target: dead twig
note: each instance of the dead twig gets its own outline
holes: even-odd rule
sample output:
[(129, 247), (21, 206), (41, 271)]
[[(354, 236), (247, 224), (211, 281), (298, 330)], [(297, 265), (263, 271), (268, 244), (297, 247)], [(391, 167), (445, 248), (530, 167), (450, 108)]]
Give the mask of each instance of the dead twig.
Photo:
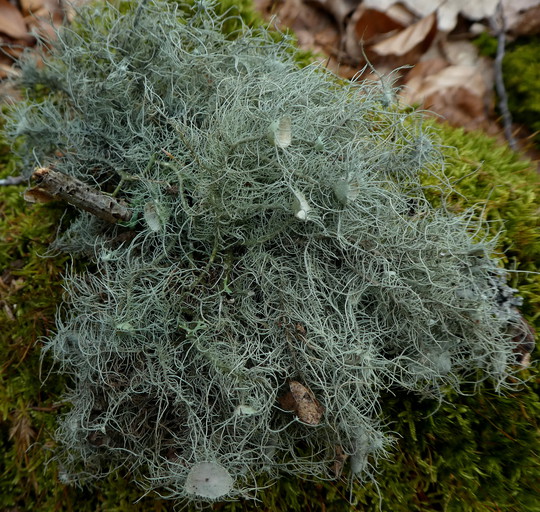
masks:
[(498, 41), (497, 52), (494, 64), (495, 82), (497, 93), (499, 97), (499, 107), (502, 115), (504, 132), (509, 145), (515, 151), (518, 149), (516, 141), (512, 134), (512, 118), (508, 106), (508, 98), (503, 78), (503, 71), (502, 67), (505, 50), (505, 44), (506, 30), (504, 14), (502, 3), (503, 2), (499, 1), (494, 15), (490, 21), (491, 26), (497, 37)]
[(33, 411), (40, 412), (53, 412), (59, 409), (65, 405), (65, 403), (59, 403), (61, 404), (56, 404), (48, 407), (40, 406), (32, 406), (28, 407), (28, 409)]
[(26, 181), (26, 180), (27, 179), (22, 176), (8, 176), (7, 178), (1, 179), (0, 180), (0, 186), (14, 186), (19, 185)]
[(30, 202), (46, 202), (59, 199), (88, 212), (103, 220), (112, 223), (116, 223), (120, 221), (127, 221), (131, 219), (132, 213), (126, 206), (113, 197), (91, 187), (77, 179), (49, 168), (38, 168), (32, 176), (37, 185), (25, 191), (24, 198)]

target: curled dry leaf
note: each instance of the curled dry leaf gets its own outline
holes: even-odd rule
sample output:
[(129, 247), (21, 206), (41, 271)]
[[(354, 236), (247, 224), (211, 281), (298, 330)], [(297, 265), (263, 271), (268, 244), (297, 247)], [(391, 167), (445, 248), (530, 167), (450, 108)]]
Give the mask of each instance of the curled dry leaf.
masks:
[(350, 24), (354, 30), (354, 34), (358, 40), (362, 40), (366, 44), (372, 43), (375, 38), (378, 39), (384, 38), (389, 33), (398, 30), (403, 30), (407, 26), (398, 21), (393, 18), (386, 13), (373, 9), (367, 9), (361, 6), (354, 14)]
[(348, 54), (354, 58), (360, 59), (363, 57), (362, 50), (363, 47), (375, 43), (395, 31), (404, 29), (405, 25), (391, 17), (387, 14), (376, 9), (368, 9), (361, 5), (353, 14), (347, 26), (345, 37), (345, 47)]
[(355, 9), (362, 0), (304, 0), (305, 3), (314, 5), (323, 9), (333, 16), (340, 27), (344, 27), (346, 19)]
[[(366, 7), (371, 8), (377, 9), (381, 11), (385, 11), (391, 7), (392, 5), (396, 4), (398, 0), (364, 0), (363, 3)], [(399, 2), (404, 4), (406, 2)]]
[(410, 103), (418, 102), (420, 97), (418, 93), (427, 78), (438, 73), (450, 65), (448, 62), (441, 54), (434, 54), (431, 58), (423, 59), (414, 66), (408, 73), (406, 77), (406, 86), (401, 92), (401, 96), (405, 103), (412, 104)]
[(401, 96), (404, 103), (422, 103), (424, 108), (432, 110), (443, 116), (449, 123), (455, 126), (462, 126), (468, 129), (487, 128), (488, 122), (489, 91), (486, 85), (492, 73), (490, 67), (486, 65), (482, 61), (478, 61), (478, 66), (448, 66), (435, 73), (425, 76), (417, 75), (407, 81), (406, 87)]
[(27, 28), (22, 15), (18, 9), (7, 0), (0, 0), (0, 32), (14, 39), (24, 39), (28, 38)]
[(44, 4), (44, 0), (18, 0), (21, 7), (22, 12), (25, 16), (31, 14), (35, 13), (42, 8)]
[(384, 11), (386, 15), (393, 19), (395, 21), (400, 23), (405, 27), (411, 25), (419, 19), (408, 9), (404, 6), (399, 3), (390, 6)]
[(29, 27), (36, 33), (43, 38), (50, 41), (56, 39), (56, 29), (61, 26), (64, 22), (68, 13), (72, 11), (76, 6), (76, 2), (71, 2), (64, 8), (58, 0), (41, 0), (41, 6), (37, 9), (33, 10), (25, 19)]
[(453, 1), (441, 2), (438, 12), (438, 26), (441, 31), (450, 32), (456, 27), (458, 20), (458, 14), (469, 20), (475, 21), (493, 16), (495, 14), (497, 6), (499, 0), (451, 0)]
[(509, 32), (515, 35), (532, 35), (540, 33), (540, 0), (503, 0), (502, 3), (506, 28)]
[[(438, 29), (445, 32), (449, 32), (455, 28), (458, 20), (458, 15), (462, 15), (464, 18), (475, 21), (493, 16), (495, 12), (499, 0), (364, 0), (364, 4), (368, 7), (373, 7), (384, 10), (397, 3), (401, 4), (417, 15), (423, 17), (437, 11), (437, 21)], [(510, 2), (516, 1), (514, 0), (507, 0)]]
[(280, 397), (279, 402), (283, 409), (293, 411), (302, 422), (311, 425), (318, 425), (324, 413), (324, 408), (320, 402), (315, 397), (312, 391), (297, 381), (290, 381), (289, 384), (290, 391)]
[(437, 32), (436, 17), (435, 13), (433, 13), (396, 34), (372, 46), (370, 50), (380, 57), (385, 57), (398, 58), (403, 61), (401, 64), (411, 64), (417, 61), (421, 56), (431, 45)]
[(470, 20), (477, 20), (489, 17), (495, 14), (499, 0), (450, 0), (452, 1), (441, 2), (441, 10), (446, 7), (455, 11)]
[(344, 51), (342, 40), (344, 33), (340, 28), (334, 17), (327, 9), (323, 9), (314, 2), (308, 2), (304, 0), (287, 0), (280, 2), (273, 0), (254, 0), (255, 7), (272, 25), (280, 29), (293, 29), (297, 42), (297, 46), (301, 49), (308, 50), (314, 53), (314, 60), (340, 76), (352, 78), (358, 71), (356, 63), (350, 66), (350, 58)]
[(0, 80), (9, 76), (12, 70), (11, 61), (6, 59), (7, 58), (1, 58), (4, 56), (0, 55)]
[[(288, 0), (278, 6), (276, 18), (271, 22), (281, 28), (288, 27), (294, 31), (299, 47), (303, 49), (308, 49), (315, 52), (330, 53), (340, 46), (340, 36), (339, 31), (332, 17), (314, 6), (306, 3), (302, 0)], [(326, 58), (321, 60), (326, 63)]]
[(55, 200), (53, 196), (43, 189), (37, 187), (33, 187), (24, 191), (23, 196), (24, 200), (31, 203), (47, 203)]

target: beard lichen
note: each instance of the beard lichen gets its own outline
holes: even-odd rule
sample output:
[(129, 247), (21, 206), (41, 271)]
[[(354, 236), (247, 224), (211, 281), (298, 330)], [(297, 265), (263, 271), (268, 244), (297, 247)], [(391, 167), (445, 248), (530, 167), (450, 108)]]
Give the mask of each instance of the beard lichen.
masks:
[[(447, 388), (491, 378), (498, 389), (515, 384), (515, 331), (521, 327), (518, 302), (494, 253), (495, 242), (474, 212), (455, 214), (429, 203), (420, 175), (435, 171), (441, 199), (453, 191), (442, 173), (444, 162), (433, 135), (418, 115), (387, 104), (380, 86), (361, 83), (342, 84), (315, 64), (299, 69), (291, 43), (264, 30), (243, 29), (234, 39), (221, 31), (230, 18), (217, 15), (206, 2), (178, 6), (155, 1), (121, 13), (111, 6), (99, 8), (99, 23), (91, 6), (81, 11), (76, 28), (63, 28), (42, 66), (28, 58), (21, 67), (29, 99), (12, 113), (11, 132), (29, 166), (51, 166), (125, 202), (134, 211), (129, 225), (112, 226), (83, 212), (57, 240), (54, 247), (89, 256), (93, 264), (90, 272), (65, 276), (65, 305), (58, 314), (56, 334), (46, 341), (45, 352), (52, 354), (61, 371), (71, 375), (70, 412), (61, 420), (57, 437), (65, 482), (98, 478), (119, 467), (127, 468), (138, 483), (167, 497), (206, 501), (254, 495), (261, 483), (288, 474), (321, 479), (336, 478), (336, 460), (349, 460), (343, 470), (352, 477), (371, 478), (392, 441), (381, 418), (380, 395), (398, 389), (442, 399)], [(44, 100), (32, 101), (34, 90), (49, 91)]]

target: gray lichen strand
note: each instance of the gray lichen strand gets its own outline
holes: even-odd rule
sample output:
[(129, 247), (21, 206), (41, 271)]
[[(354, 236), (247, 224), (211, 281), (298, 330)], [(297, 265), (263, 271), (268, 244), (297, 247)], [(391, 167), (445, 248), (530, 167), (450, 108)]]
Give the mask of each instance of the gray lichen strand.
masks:
[[(63, 28), (43, 68), (27, 61), (23, 76), (28, 87), (39, 83), (52, 91), (46, 100), (21, 106), (10, 129), (15, 137), (23, 136), (22, 153), (122, 199), (135, 211), (130, 242), (121, 243), (121, 228), (108, 226), (83, 213), (55, 246), (91, 254), (96, 263), (93, 273), (66, 276), (67, 303), (46, 346), (64, 372), (72, 373), (74, 385), (67, 398), (74, 404), (58, 429), (65, 479), (93, 479), (119, 466), (129, 468), (140, 484), (170, 497), (191, 499), (238, 498), (257, 490), (257, 478), (264, 474), (269, 480), (285, 473), (331, 479), (337, 449), (351, 456), (351, 473), (361, 478), (372, 476), (374, 466), (391, 442), (380, 420), (380, 394), (395, 387), (438, 398), (464, 380), (493, 379), (499, 387), (507, 386), (515, 358), (510, 327), (518, 322), (514, 299), (482, 225), (472, 213), (456, 215), (429, 205), (419, 174), (444, 168), (435, 140), (423, 127), (420, 114), (404, 114), (394, 105), (384, 106), (383, 91), (375, 84), (342, 84), (315, 64), (299, 70), (290, 44), (263, 31), (247, 30), (233, 42), (221, 34), (222, 20), (202, 1), (195, 10), (153, 1), (124, 16), (109, 6), (82, 10), (78, 32)], [(292, 379), (311, 391), (324, 412), (319, 424), (305, 424), (292, 412), (283, 410), (278, 400)], [(198, 493), (201, 468), (219, 468), (216, 486)], [(450, 186), (440, 177), (442, 198)]]

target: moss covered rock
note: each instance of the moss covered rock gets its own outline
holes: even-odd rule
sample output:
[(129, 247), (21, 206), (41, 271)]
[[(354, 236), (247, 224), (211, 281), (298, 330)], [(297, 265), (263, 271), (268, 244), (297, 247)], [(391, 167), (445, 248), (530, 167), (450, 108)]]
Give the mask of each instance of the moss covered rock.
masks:
[[(295, 479), (281, 479), (276, 486), (261, 494), (262, 508), (273, 510), (321, 508), (343, 510), (348, 507), (374, 509), (381, 503), (383, 510), (489, 510), (496, 506), (502, 510), (527, 510), (534, 498), (533, 487), (538, 468), (535, 464), (535, 419), (539, 400), (531, 387), (500, 398), (487, 384), (478, 398), (449, 394), (446, 402), (418, 399), (406, 393), (383, 396), (384, 416), (401, 436), (390, 463), (382, 466), (377, 486), (372, 483), (356, 487), (351, 494), (345, 484), (311, 484)], [(53, 391), (43, 397), (44, 405), (31, 399), (39, 385), (36, 369), (38, 364), (37, 351), (27, 350), (33, 355), (22, 366), (8, 358), (4, 366), (14, 375), (21, 371), (26, 377), (14, 380), (27, 389), (25, 403), (14, 402), (13, 397), (21, 390), (2, 382), (6, 410), (3, 423), (6, 467), (10, 476), (4, 505), (46, 510), (56, 507), (95, 510), (158, 510), (169, 505), (150, 497), (136, 505), (132, 504), (140, 491), (128, 485), (115, 474), (99, 484), (97, 494), (92, 491), (65, 491), (63, 469), (51, 464), (42, 476), (41, 464), (45, 450), (24, 451), (34, 440), (37, 447), (52, 446), (51, 433), (58, 410), (50, 404), (63, 383), (52, 373), (46, 389)], [(448, 201), (457, 214), (477, 204), (476, 215), (492, 221), (506, 220), (506, 226), (494, 221), (493, 230), (506, 229), (499, 239), (499, 250), (504, 251), (508, 266), (514, 270), (535, 270), (539, 252), (538, 233), (533, 227), (536, 217), (535, 196), (539, 193), (535, 173), (514, 155), (481, 135), (473, 136), (449, 129), (442, 129), (440, 136), (444, 143), (457, 149), (448, 149), (446, 174), (454, 183), (454, 193), (443, 195), (433, 193), (432, 202)], [(42, 260), (34, 254), (37, 245), (28, 246), (28, 238), (34, 243), (48, 242), (53, 235), (58, 210), (45, 207), (22, 213), (23, 204), (12, 188), (8, 203), (13, 205), (6, 218), (17, 219), (16, 229), (8, 219), (2, 229), (15, 233), (7, 247), (9, 260), (25, 259), (5, 277), (10, 287), (12, 274), (24, 276), (33, 271), (41, 276), (57, 275), (66, 260)], [(45, 278), (36, 282), (30, 299), (16, 295), (25, 288), (7, 290), (5, 316), (10, 320), (18, 300), (27, 305), (21, 321), (10, 324), (18, 329), (36, 315), (41, 300), (47, 310), (43, 317), (49, 320), (57, 301)], [(538, 277), (516, 271), (514, 284), (526, 298), (525, 312), (532, 323), (538, 319)], [(301, 202), (307, 198), (296, 193), (298, 205), (292, 209), (297, 218), (300, 210), (309, 215), (309, 209)], [(242, 504), (215, 505), (216, 509), (248, 508), (255, 506), (247, 502)], [(422, 185), (440, 187), (440, 180), (427, 173)], [(283, 140), (284, 129), (279, 123), (272, 142)], [(149, 209), (141, 209), (141, 218), (149, 224)], [(38, 325), (33, 335), (41, 334), (48, 325)], [(22, 452), (29, 456), (27, 463), (20, 465)], [(6, 343), (11, 344), (16, 335), (10, 333)], [(36, 482), (26, 488), (19, 485), (23, 482)], [(36, 215), (51, 220), (36, 222)], [(120, 330), (130, 331), (124, 324)]]

